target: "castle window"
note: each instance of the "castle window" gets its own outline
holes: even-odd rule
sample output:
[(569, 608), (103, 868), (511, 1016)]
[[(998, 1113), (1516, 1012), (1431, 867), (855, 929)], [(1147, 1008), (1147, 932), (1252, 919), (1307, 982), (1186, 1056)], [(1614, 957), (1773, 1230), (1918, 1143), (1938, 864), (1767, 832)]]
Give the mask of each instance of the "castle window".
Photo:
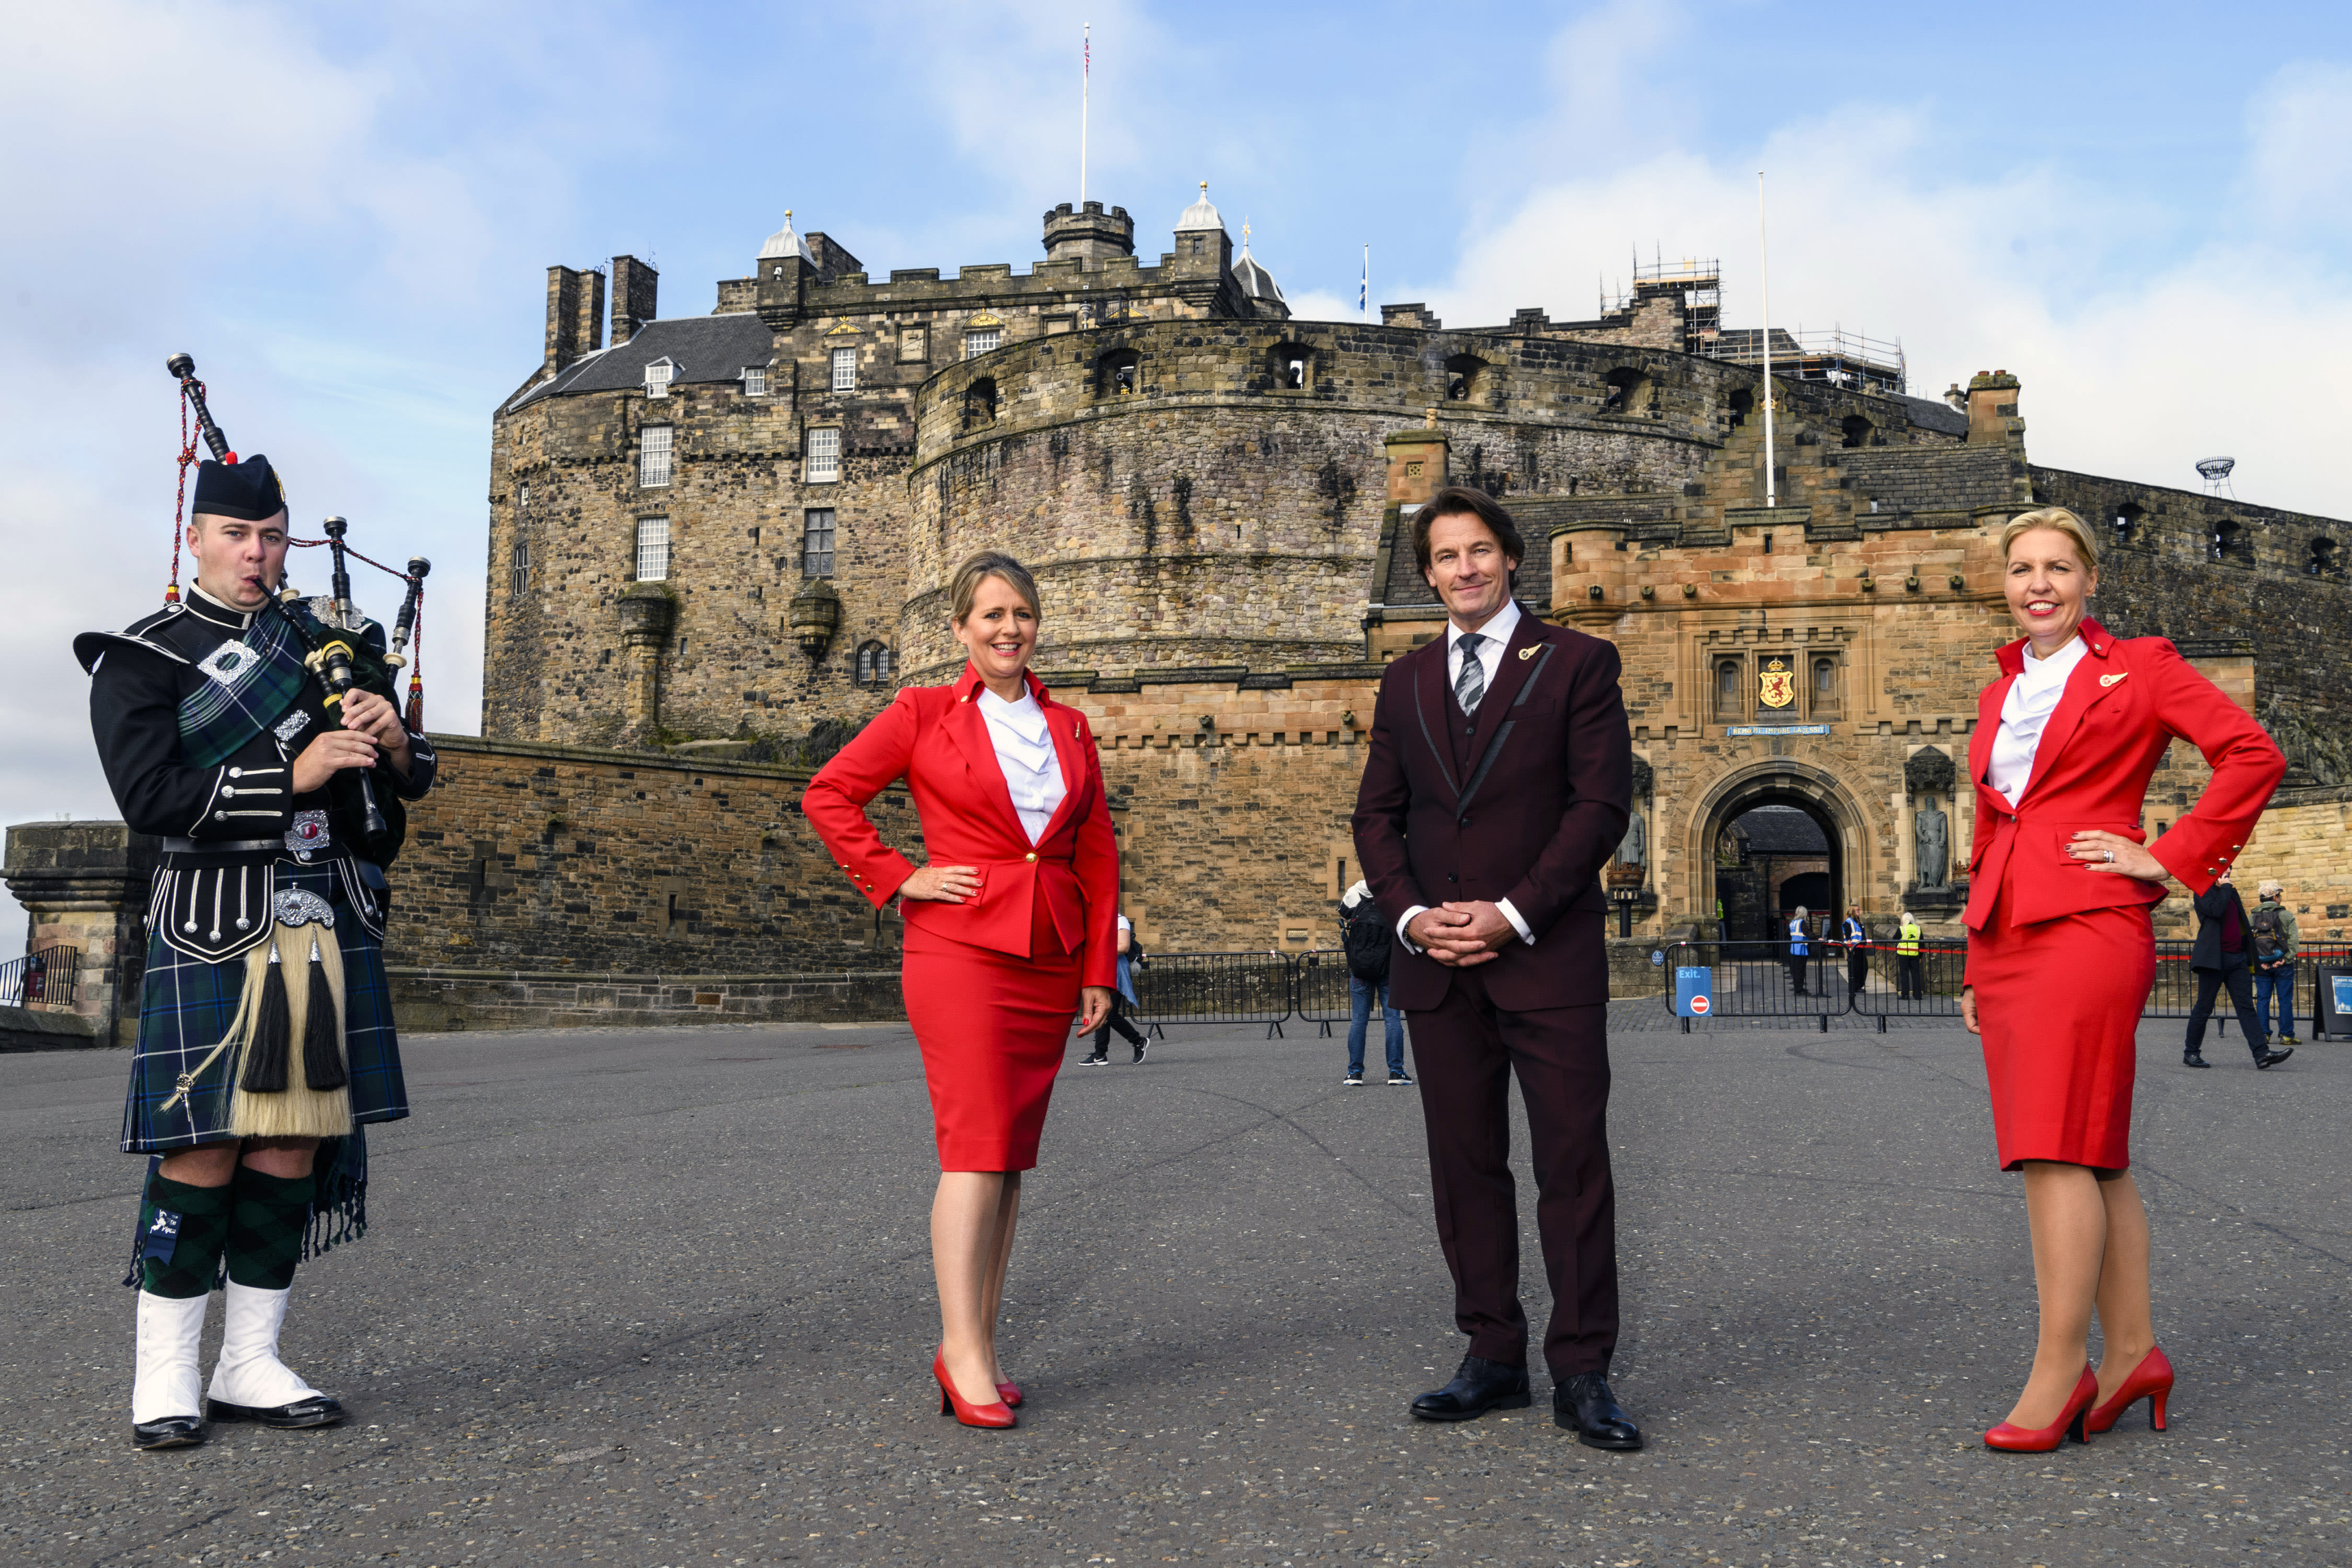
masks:
[(1307, 390), (1313, 376), (1313, 352), (1307, 345), (1290, 342), (1276, 345), (1271, 355), (1272, 385), (1280, 390)]
[(745, 366), (741, 372), (742, 395), (749, 396), (761, 396), (767, 394), (767, 374), (765, 366)]
[(640, 430), (639, 484), (645, 487), (666, 487), (671, 482), (672, 427), (667, 426), (646, 426)]
[(1728, 395), (1729, 428), (1738, 429), (1744, 426), (1753, 410), (1754, 403), (1753, 394), (1745, 389), (1735, 389)]
[(1622, 367), (1609, 373), (1604, 379), (1606, 388), (1601, 406), (1601, 413), (1629, 415), (1643, 412), (1648, 401), (1649, 382), (1641, 371), (1629, 367)]
[(893, 678), (893, 651), (880, 641), (868, 641), (858, 648), (856, 656), (855, 679), (857, 685), (881, 685), (889, 683)]
[(2217, 524), (2211, 536), (2210, 554), (2214, 560), (2251, 559), (2252, 554), (2252, 539), (2250, 534), (2239, 521), (2224, 518)]
[(963, 396), (963, 428), (968, 431), (986, 426), (993, 423), (997, 410), (997, 387), (992, 378), (983, 377), (973, 382)]
[(840, 477), (841, 429), (837, 426), (810, 428), (806, 436), (803, 479), (810, 483), (837, 481)]
[(837, 392), (854, 391), (856, 384), (856, 371), (857, 351), (851, 347), (840, 347), (830, 351), (831, 390)]
[(1811, 660), (1811, 710), (1814, 716), (1834, 716), (1839, 709), (1837, 684), (1837, 661), (1833, 657), (1817, 656)]
[(830, 577), (834, 572), (835, 525), (835, 509), (808, 509), (804, 513), (804, 523), (802, 569), (804, 575), (812, 577)]
[(965, 340), (965, 358), (971, 358), (992, 351), (999, 347), (1002, 340), (1002, 330), (997, 327), (968, 331)]
[(520, 598), (528, 587), (530, 561), (529, 545), (526, 541), (518, 540), (510, 549), (510, 596)]
[(635, 531), (635, 581), (655, 582), (667, 580), (669, 574), (670, 547), (670, 525), (667, 516), (638, 518)]
[(670, 384), (675, 373), (675, 364), (666, 358), (648, 364), (645, 367), (644, 386), (647, 397), (665, 397), (668, 395)]
[(2312, 541), (2307, 571), (2314, 575), (2334, 574), (2341, 568), (2341, 556), (2337, 542), (2322, 536)]
[(1871, 442), (1874, 428), (1870, 420), (1863, 416), (1848, 416), (1842, 423), (1843, 447), (1849, 449), (1867, 447)]
[(527, 483), (519, 487), (518, 499), (518, 507), (523, 509), (527, 509), (530, 501), (530, 488)]
[(1484, 391), (1483, 379), (1487, 368), (1485, 362), (1473, 355), (1464, 354), (1451, 357), (1444, 363), (1446, 400), (1467, 402), (1479, 398)]
[(2125, 503), (2117, 508), (2112, 524), (2116, 542), (2120, 544), (2130, 544), (2137, 536), (2145, 510), (2137, 503)]
[(1736, 722), (1745, 717), (1742, 686), (1742, 662), (1735, 658), (1717, 660), (1715, 669), (1714, 699), (1717, 721), (1722, 722)]
[(1133, 350), (1117, 350), (1103, 355), (1097, 363), (1097, 396), (1124, 396), (1133, 395), (1137, 390), (1140, 356)]

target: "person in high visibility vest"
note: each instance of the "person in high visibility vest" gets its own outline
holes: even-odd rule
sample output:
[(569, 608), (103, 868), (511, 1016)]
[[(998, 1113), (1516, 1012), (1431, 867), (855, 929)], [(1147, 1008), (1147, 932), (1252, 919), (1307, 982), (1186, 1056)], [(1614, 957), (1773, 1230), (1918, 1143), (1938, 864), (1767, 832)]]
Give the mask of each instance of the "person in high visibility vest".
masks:
[(1808, 939), (1808, 910), (1800, 905), (1787, 925), (1789, 945), (1787, 966), (1794, 994), (1803, 996), (1810, 994), (1806, 984), (1806, 966), (1810, 952)]
[(1857, 996), (1864, 990), (1868, 971), (1868, 935), (1861, 919), (1861, 905), (1851, 905), (1843, 924), (1843, 937), (1847, 951), (1848, 962), (1847, 980), (1850, 997)]
[(1903, 999), (1926, 999), (1920, 952), (1923, 931), (1910, 911), (1905, 910), (1901, 916), (1897, 946), (1898, 963), (1898, 998)]

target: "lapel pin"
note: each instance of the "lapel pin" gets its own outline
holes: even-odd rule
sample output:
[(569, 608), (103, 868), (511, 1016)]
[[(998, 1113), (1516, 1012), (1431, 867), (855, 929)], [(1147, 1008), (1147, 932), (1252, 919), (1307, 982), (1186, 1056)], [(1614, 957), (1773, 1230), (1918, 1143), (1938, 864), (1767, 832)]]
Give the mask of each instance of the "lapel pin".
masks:
[(1538, 645), (1523, 647), (1518, 651), (1517, 658), (1523, 661), (1534, 656), (1538, 650)]
[(2129, 671), (2102, 677), (2100, 683), (2103, 688), (2108, 688), (2126, 679)]

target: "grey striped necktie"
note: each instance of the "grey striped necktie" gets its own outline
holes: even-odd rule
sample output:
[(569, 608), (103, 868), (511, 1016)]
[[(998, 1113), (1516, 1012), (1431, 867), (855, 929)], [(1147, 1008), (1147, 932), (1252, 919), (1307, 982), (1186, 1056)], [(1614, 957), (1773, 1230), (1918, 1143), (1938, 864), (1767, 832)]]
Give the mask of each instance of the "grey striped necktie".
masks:
[(1461, 668), (1454, 686), (1457, 700), (1465, 716), (1474, 716), (1485, 694), (1486, 680), (1485, 672), (1477, 650), (1486, 639), (1481, 634), (1466, 633), (1458, 637), (1458, 646), (1462, 658)]

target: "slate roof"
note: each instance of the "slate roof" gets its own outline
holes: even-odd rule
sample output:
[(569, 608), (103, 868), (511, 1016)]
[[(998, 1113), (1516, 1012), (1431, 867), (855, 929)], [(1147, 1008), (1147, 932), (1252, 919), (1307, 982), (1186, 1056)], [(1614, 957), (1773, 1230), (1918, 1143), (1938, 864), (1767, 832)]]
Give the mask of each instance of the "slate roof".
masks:
[(1949, 447), (1901, 445), (1831, 451), (1839, 473), (1851, 479), (1854, 493), (1864, 502), (1877, 500), (1885, 510), (1905, 512), (1926, 510), (1963, 510), (2002, 503), (2011, 498), (2010, 483), (2017, 458), (2007, 448), (1986, 446)]
[(1941, 399), (1912, 397), (1906, 395), (1896, 395), (1891, 399), (1904, 407), (1913, 426), (1948, 435), (1965, 437), (1969, 429), (1968, 415)]
[(619, 391), (643, 387), (645, 366), (667, 356), (676, 366), (671, 385), (738, 381), (744, 367), (769, 364), (774, 354), (772, 332), (755, 312), (662, 319), (645, 324), (629, 342), (583, 357), (551, 380), (536, 384), (514, 399), (509, 408), (520, 407), (547, 396), (580, 392)]
[(1760, 806), (1741, 816), (1736, 825), (1745, 836), (1751, 853), (1795, 856), (1826, 855), (1829, 844), (1823, 831), (1811, 816), (1795, 807)]

